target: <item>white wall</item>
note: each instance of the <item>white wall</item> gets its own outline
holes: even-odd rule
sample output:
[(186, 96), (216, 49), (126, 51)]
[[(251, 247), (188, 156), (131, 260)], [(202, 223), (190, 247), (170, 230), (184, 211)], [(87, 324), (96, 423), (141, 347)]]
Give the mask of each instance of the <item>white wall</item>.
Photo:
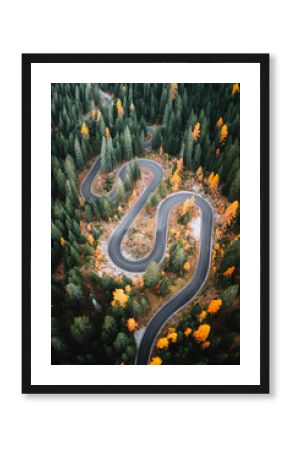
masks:
[[(113, 2), (77, 1), (62, 2), (53, 0), (46, 2), (12, 0), (2, 5), (0, 34), (1, 50), (0, 118), (1, 130), (1, 257), (1, 396), (0, 407), (2, 411), (0, 442), (2, 448), (57, 449), (102, 448), (172, 448), (197, 447), (221, 449), (272, 448), (278, 441), (288, 443), (289, 400), (289, 291), (286, 286), (289, 270), (289, 243), (287, 237), (289, 214), (289, 202), (287, 194), (289, 183), (289, 91), (288, 16), (285, 1), (263, 2), (244, 1), (237, 3), (228, 0), (200, 2), (173, 1), (161, 2), (148, 0), (144, 3), (126, 0)], [(21, 52), (267, 52), (271, 52), (271, 133), (272, 211), (271, 215), (272, 243), (271, 247), (272, 277), (271, 396), (133, 396), (129, 397), (67, 396), (23, 396), (20, 392), (21, 360), (20, 349), (21, 331), (20, 240), (21, 208), (20, 204), (21, 94)]]

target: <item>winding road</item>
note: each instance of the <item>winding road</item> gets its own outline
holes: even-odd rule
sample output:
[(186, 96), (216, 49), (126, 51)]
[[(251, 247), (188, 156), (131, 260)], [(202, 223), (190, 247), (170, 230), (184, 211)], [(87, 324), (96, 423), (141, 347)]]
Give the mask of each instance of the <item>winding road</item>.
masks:
[[(211, 241), (213, 221), (213, 212), (209, 203), (203, 198), (190, 192), (184, 191), (175, 193), (168, 196), (158, 205), (154, 246), (152, 252), (144, 258), (136, 260), (126, 258), (121, 251), (121, 243), (128, 230), (146, 203), (148, 198), (158, 187), (162, 179), (162, 167), (153, 160), (145, 159), (139, 159), (140, 166), (148, 169), (154, 174), (151, 182), (142, 193), (136, 202), (123, 218), (108, 241), (108, 253), (111, 260), (121, 269), (130, 272), (144, 272), (151, 259), (158, 263), (162, 262), (166, 249), (169, 214), (173, 207), (183, 202), (194, 195), (196, 204), (200, 208), (201, 216), (200, 253), (197, 267), (193, 276), (184, 288), (183, 288), (162, 305), (152, 317), (146, 327), (139, 346), (135, 363), (139, 365), (147, 365), (157, 336), (168, 320), (173, 315), (191, 301), (204, 285), (209, 271), (211, 255)], [(91, 189), (92, 183), (100, 169), (100, 159), (98, 157), (81, 186), (81, 195), (88, 200), (92, 200), (96, 198)], [(123, 180), (129, 165), (127, 162), (119, 171), (119, 177)], [(154, 127), (148, 127), (150, 132), (154, 132)], [(146, 145), (151, 146), (151, 141)]]

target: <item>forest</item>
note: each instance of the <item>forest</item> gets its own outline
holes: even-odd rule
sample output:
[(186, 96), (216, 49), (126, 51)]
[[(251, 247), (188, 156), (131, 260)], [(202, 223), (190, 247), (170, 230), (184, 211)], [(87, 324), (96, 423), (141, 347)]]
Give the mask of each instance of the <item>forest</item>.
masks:
[[(213, 214), (213, 224), (209, 238), (211, 243), (209, 265), (205, 281), (194, 297), (166, 321), (159, 330), (148, 358), (148, 365), (240, 364), (240, 85), (236, 83), (219, 84), (145, 83), (116, 83), (112, 84), (54, 83), (51, 87), (51, 358), (52, 364), (81, 364), (108, 365), (135, 364), (139, 346), (147, 326), (158, 311), (193, 280), (199, 266), (203, 220), (198, 198), (205, 199)], [(130, 260), (147, 257), (154, 246), (157, 217), (163, 204), (178, 193), (190, 192), (192, 196), (173, 206), (169, 216), (166, 249), (160, 262), (149, 261), (144, 271), (119, 270), (110, 257), (108, 243), (115, 231), (127, 217), (154, 178), (146, 161), (152, 162), (160, 173), (161, 181), (155, 190), (149, 195), (145, 205), (128, 228), (122, 242), (121, 252)]]

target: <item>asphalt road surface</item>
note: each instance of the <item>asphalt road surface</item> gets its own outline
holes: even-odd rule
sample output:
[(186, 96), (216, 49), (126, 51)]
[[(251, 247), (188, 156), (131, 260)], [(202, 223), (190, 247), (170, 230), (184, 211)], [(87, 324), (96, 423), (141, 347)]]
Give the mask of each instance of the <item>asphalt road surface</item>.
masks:
[[(144, 272), (148, 263), (152, 260), (158, 263), (162, 261), (166, 248), (169, 215), (172, 208), (193, 196), (193, 192), (177, 192), (167, 197), (158, 205), (154, 246), (152, 251), (146, 258), (135, 260), (126, 258), (122, 253), (121, 246), (123, 238), (152, 193), (157, 189), (162, 179), (162, 167), (154, 161), (147, 159), (139, 159), (140, 167), (144, 167), (152, 171), (153, 179), (124, 217), (113, 233), (108, 243), (108, 254), (112, 261), (120, 268), (129, 272)], [(164, 304), (159, 309), (152, 317), (146, 328), (139, 346), (136, 359), (136, 365), (147, 365), (157, 336), (170, 317), (192, 300), (204, 285), (209, 271), (211, 255), (211, 241), (213, 221), (213, 212), (209, 203), (202, 197), (194, 195), (196, 203), (200, 209), (201, 215), (200, 254), (198, 264), (195, 273), (187, 285), (173, 296)], [(97, 197), (91, 191), (92, 183), (100, 169), (100, 157), (95, 162), (81, 186), (81, 194), (85, 199), (92, 200)], [(127, 162), (119, 172), (120, 179), (124, 179), (128, 166)], [(148, 127), (150, 132), (154, 134), (154, 127)]]

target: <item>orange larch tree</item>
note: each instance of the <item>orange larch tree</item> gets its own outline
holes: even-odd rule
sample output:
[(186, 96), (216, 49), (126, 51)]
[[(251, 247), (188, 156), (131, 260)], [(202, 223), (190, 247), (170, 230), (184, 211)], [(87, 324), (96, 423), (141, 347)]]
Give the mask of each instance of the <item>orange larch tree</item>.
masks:
[(138, 323), (136, 322), (134, 318), (129, 318), (127, 321), (127, 327), (130, 332), (134, 332), (138, 327)]
[(232, 97), (235, 93), (236, 92), (240, 92), (239, 83), (234, 83), (232, 89), (231, 95)]
[(213, 301), (212, 299), (208, 307), (207, 312), (212, 315), (215, 315), (219, 310), (222, 305), (222, 300), (220, 299), (214, 299)]
[(124, 114), (124, 108), (123, 110), (121, 99), (117, 99), (116, 106), (119, 118), (120, 116), (121, 118)]
[(206, 341), (210, 333), (211, 328), (209, 324), (202, 324), (204, 325), (200, 325), (198, 329), (194, 331), (193, 335), (194, 335), (195, 340), (199, 343), (202, 343)]
[(220, 130), (220, 133), (219, 140), (222, 145), (225, 141), (228, 135), (228, 128), (227, 124), (226, 124), (222, 125), (222, 126)]
[(151, 365), (161, 365), (162, 363), (162, 359), (158, 356), (152, 358), (150, 363), (148, 364)]
[(93, 236), (90, 234), (89, 234), (87, 238), (88, 243), (91, 245), (93, 245), (94, 241), (95, 241)]
[(167, 348), (169, 344), (169, 342), (167, 338), (165, 337), (161, 337), (163, 338), (158, 339), (156, 346), (159, 349)]
[(177, 341), (177, 333), (174, 331), (173, 331), (169, 333), (168, 332), (167, 337), (168, 341), (170, 341), (172, 343), (176, 343)]
[(113, 293), (113, 301), (111, 302), (112, 306), (116, 306), (118, 304), (124, 308), (126, 307), (128, 300), (129, 296), (126, 294), (125, 294), (124, 290), (120, 288), (121, 289), (115, 289), (115, 291)]
[(220, 117), (217, 122), (216, 126), (219, 128), (223, 125), (223, 119), (224, 118)]
[(184, 334), (187, 338), (192, 332), (192, 328), (188, 327), (184, 330)]
[(200, 136), (200, 130), (201, 126), (199, 122), (197, 122), (194, 127), (192, 134), (192, 138), (196, 143)]
[(87, 138), (89, 138), (89, 130), (85, 122), (83, 122), (81, 128), (80, 133), (81, 131), (81, 134), (85, 136)]
[(219, 175), (214, 173), (215, 172), (211, 172), (210, 177), (209, 175), (208, 182), (209, 186), (212, 191), (217, 191), (219, 183)]
[(175, 171), (171, 177), (171, 182), (173, 187), (173, 191), (176, 192), (178, 191), (182, 181), (180, 175), (179, 175), (177, 170), (175, 170)]
[(229, 205), (226, 209), (224, 216), (225, 221), (227, 225), (231, 224), (234, 219), (236, 218), (239, 206), (239, 202), (237, 200), (233, 202), (229, 204)]
[(235, 270), (235, 266), (231, 266), (233, 267), (230, 267), (222, 274), (226, 277), (231, 277), (233, 273)]

